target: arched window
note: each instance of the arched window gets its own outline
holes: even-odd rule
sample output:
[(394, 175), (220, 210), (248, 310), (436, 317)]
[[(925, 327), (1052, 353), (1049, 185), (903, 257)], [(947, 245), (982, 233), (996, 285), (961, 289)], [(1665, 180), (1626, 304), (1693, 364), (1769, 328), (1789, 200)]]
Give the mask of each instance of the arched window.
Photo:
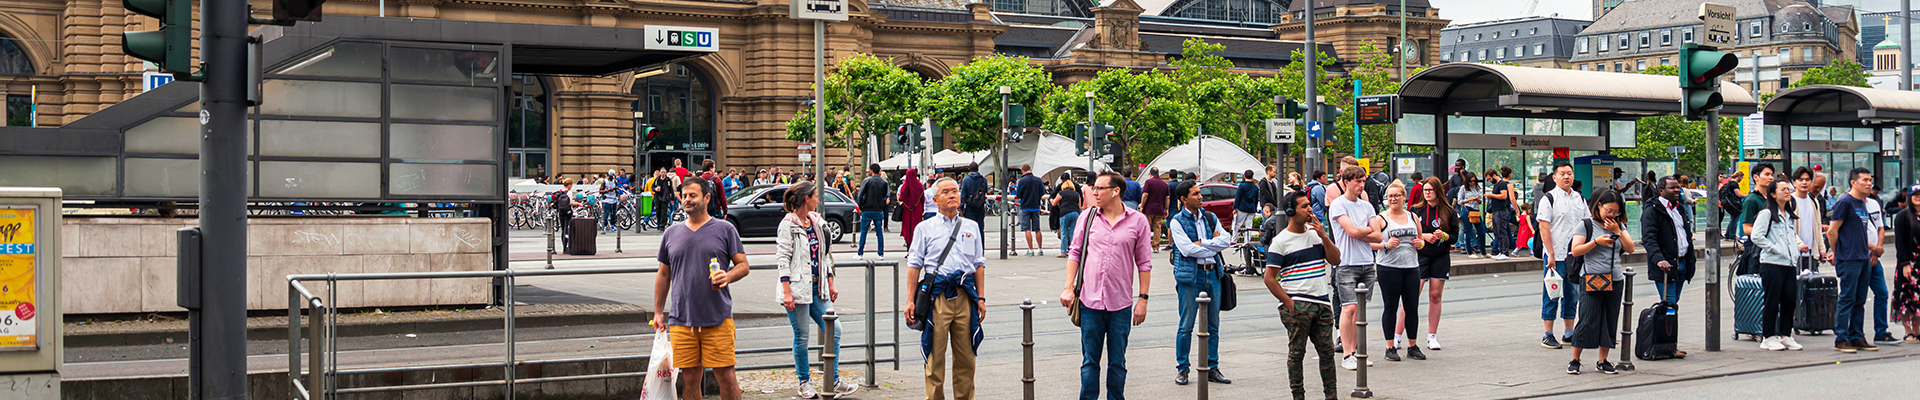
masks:
[(21, 42), (5, 35), (0, 35), (0, 75), (34, 75), (34, 68)]
[(528, 178), (551, 175), (549, 113), (551, 100), (543, 79), (529, 75), (514, 75), (512, 80), (507, 124), (508, 174), (518, 178)]

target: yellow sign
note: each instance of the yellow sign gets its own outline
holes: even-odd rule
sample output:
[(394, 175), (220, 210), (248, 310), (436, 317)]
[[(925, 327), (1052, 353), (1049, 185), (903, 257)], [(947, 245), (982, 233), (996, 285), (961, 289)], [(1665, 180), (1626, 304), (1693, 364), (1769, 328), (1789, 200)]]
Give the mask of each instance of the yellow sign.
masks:
[(1373, 171), (1371, 169), (1371, 158), (1358, 158), (1356, 160), (1361, 167), (1365, 170), (1368, 175), (1371, 175)]
[(1754, 189), (1752, 186), (1753, 182), (1750, 170), (1752, 163), (1740, 160), (1737, 165), (1737, 171), (1741, 179), (1738, 180), (1739, 193), (1751, 193)]
[(36, 304), (36, 265), (35, 208), (0, 208), (0, 350), (36, 346), (37, 319)]

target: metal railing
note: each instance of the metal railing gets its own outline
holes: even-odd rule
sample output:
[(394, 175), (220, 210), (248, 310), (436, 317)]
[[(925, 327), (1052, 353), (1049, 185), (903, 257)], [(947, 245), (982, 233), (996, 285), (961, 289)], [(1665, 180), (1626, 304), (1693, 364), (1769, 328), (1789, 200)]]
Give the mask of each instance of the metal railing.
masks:
[[(298, 398), (308, 400), (332, 399), (341, 394), (347, 394), (504, 385), (507, 399), (514, 399), (516, 384), (621, 378), (645, 378), (647, 371), (624, 372), (529, 378), (516, 378), (516, 367), (561, 363), (648, 360), (651, 354), (637, 354), (534, 360), (519, 360), (516, 355), (515, 320), (515, 303), (512, 290), (505, 290), (503, 301), (503, 328), (504, 361), (493, 362), (340, 369), (338, 363), (338, 305), (329, 306), (327, 299), (337, 299), (339, 282), (348, 281), (477, 278), (500, 278), (507, 288), (512, 288), (517, 277), (657, 273), (658, 267), (628, 267), (543, 270), (513, 270), (403, 273), (309, 274), (288, 276), (288, 340), (289, 382)], [(867, 310), (866, 311), (867, 335), (864, 343), (839, 348), (865, 348), (865, 360), (854, 360), (867, 367), (865, 387), (876, 387), (876, 364), (890, 362), (898, 371), (900, 358), (900, 322), (893, 317), (893, 341), (877, 342), (876, 293), (877, 268), (890, 267), (893, 281), (901, 280), (899, 261), (835, 262), (834, 268), (866, 268)], [(339, 388), (338, 379), (343, 374), (399, 373), (460, 368), (502, 368), (504, 379), (352, 388)], [(737, 349), (736, 356), (792, 352), (791, 347)], [(794, 367), (789, 363), (736, 366), (736, 370), (762, 370)], [(302, 282), (326, 282), (324, 297), (308, 289)], [(822, 346), (809, 346), (809, 351), (822, 350), (824, 358), (838, 357), (837, 352)], [(892, 346), (892, 358), (879, 358), (876, 350)], [(773, 264), (749, 265), (752, 270), (776, 270)], [(302, 309), (309, 321), (303, 338)], [(899, 295), (893, 296), (893, 310), (899, 310)], [(831, 326), (821, 331), (832, 332)]]

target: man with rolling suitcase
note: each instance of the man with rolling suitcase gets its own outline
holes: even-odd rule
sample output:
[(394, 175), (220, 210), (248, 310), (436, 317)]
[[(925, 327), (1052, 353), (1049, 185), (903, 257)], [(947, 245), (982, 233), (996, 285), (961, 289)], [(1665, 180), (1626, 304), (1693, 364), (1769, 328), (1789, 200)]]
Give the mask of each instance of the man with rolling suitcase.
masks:
[(1868, 240), (1868, 233), (1873, 230), (1865, 203), (1870, 196), (1873, 179), (1871, 171), (1865, 168), (1855, 168), (1848, 175), (1849, 191), (1838, 199), (1831, 209), (1831, 226), (1825, 238), (1833, 251), (1826, 256), (1836, 265), (1839, 290), (1835, 330), (1835, 349), (1843, 353), (1854, 353), (1860, 350), (1877, 351), (1878, 347), (1865, 339), (1863, 332), (1864, 304), (1869, 265), (1873, 262), (1872, 255), (1883, 251), (1880, 246)]

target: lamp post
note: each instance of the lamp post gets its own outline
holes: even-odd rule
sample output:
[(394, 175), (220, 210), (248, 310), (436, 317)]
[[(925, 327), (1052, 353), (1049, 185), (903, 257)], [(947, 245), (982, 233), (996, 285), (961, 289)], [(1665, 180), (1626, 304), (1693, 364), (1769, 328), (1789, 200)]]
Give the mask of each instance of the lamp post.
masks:
[[(1317, 54), (1317, 48), (1315, 44), (1314, 21), (1315, 0), (1305, 0), (1303, 8), (1304, 33), (1305, 37), (1304, 50), (1304, 98), (1311, 102), (1306, 112), (1306, 121), (1308, 125), (1319, 120), (1319, 105), (1316, 86), (1318, 73), (1316, 60)], [(1323, 139), (1310, 137), (1307, 146), (1304, 151), (1304, 156), (1308, 166), (1302, 169), (1320, 168), (1324, 169), (1322, 159)]]
[(1095, 155), (1101, 150), (1093, 148), (1092, 143), (1100, 143), (1094, 139), (1094, 135), (1099, 134), (1094, 121), (1095, 94), (1090, 88), (1085, 94), (1088, 104), (1087, 110), (1088, 134), (1087, 138), (1088, 142), (1088, 166), (1086, 172), (1087, 180), (1086, 184), (1090, 186), (1093, 182)]
[[(998, 170), (995, 174), (996, 180), (1004, 180), (1008, 162), (1006, 137), (1008, 129), (1008, 104), (1010, 96), (1012, 90), (1010, 86), (999, 86), (998, 91), (1001, 98), (1001, 133), (999, 138), (1000, 156), (1000, 161), (997, 165)], [(999, 258), (1004, 260), (1008, 258), (1008, 249), (1011, 245), (1007, 214), (1010, 206), (1009, 201), (1011, 193), (1007, 193), (1002, 196), (999, 213), (1000, 231), (1002, 237)]]

